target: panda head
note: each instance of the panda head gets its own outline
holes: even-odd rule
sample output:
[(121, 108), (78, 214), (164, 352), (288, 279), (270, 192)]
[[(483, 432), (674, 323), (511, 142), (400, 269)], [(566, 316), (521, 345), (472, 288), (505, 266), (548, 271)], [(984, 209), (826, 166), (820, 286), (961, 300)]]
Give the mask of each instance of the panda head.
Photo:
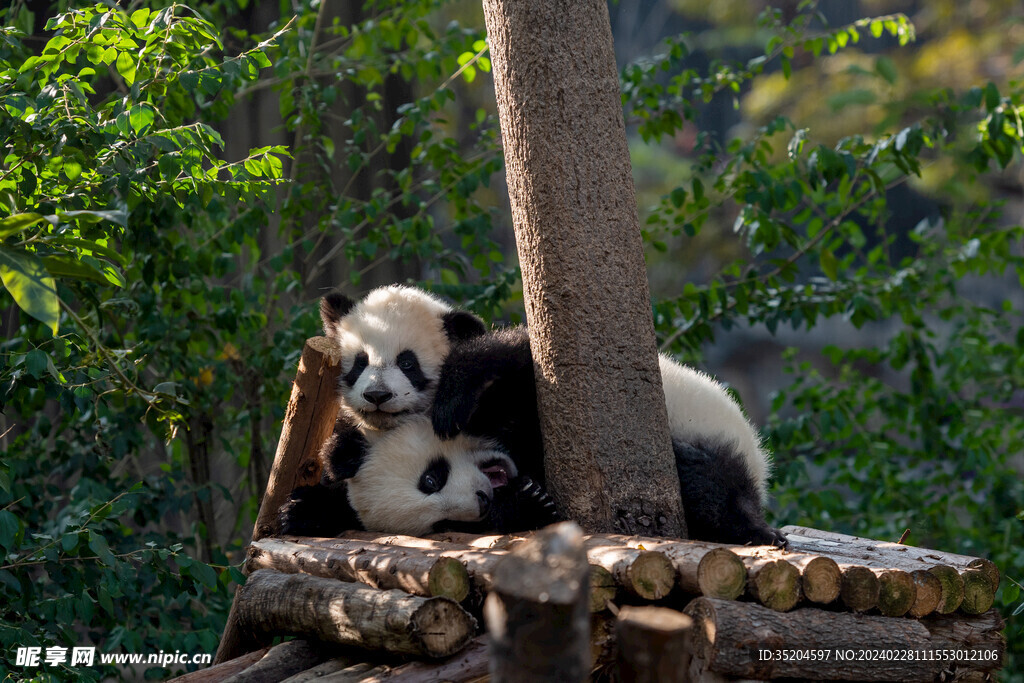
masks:
[(397, 426), (410, 416), (425, 413), (431, 404), (442, 362), (452, 342), (484, 334), (486, 329), (482, 321), (471, 313), (459, 311), (424, 291), (411, 287), (394, 285), (375, 289), (358, 303), (338, 293), (325, 295), (320, 306), (325, 335), (338, 343), (342, 354), (342, 374), (339, 386), (343, 409), (361, 430), (388, 430)]
[(416, 416), (377, 438), (361, 459), (353, 476), (346, 481), (349, 502), (365, 529), (382, 533), (421, 535), (443, 528), (449, 523), (459, 524), (485, 522), (488, 518), (495, 490), (507, 485), (518, 475), (514, 462), (491, 441), (462, 435), (450, 440), (441, 440), (435, 435), (427, 416)]

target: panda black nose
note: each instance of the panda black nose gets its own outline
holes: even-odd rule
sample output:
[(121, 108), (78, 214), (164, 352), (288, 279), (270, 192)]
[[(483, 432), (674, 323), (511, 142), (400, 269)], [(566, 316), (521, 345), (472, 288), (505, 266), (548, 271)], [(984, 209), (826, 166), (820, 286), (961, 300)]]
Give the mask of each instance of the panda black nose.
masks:
[(484, 516), (488, 513), (491, 501), (489, 496), (483, 491), (479, 490), (475, 492), (478, 499), (480, 514), (482, 518)]
[(385, 390), (369, 390), (362, 393), (363, 398), (372, 403), (378, 406), (393, 397), (393, 393)]

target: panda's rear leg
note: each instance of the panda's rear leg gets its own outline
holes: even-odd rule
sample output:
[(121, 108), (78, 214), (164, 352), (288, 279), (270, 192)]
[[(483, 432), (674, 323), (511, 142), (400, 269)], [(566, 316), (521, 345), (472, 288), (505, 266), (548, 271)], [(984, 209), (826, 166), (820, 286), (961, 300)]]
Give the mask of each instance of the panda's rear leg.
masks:
[(770, 545), (786, 547), (787, 541), (784, 534), (766, 523), (761, 503), (761, 491), (747, 468), (743, 457), (730, 444), (673, 442), (683, 505), (689, 535), (692, 539), (734, 544)]

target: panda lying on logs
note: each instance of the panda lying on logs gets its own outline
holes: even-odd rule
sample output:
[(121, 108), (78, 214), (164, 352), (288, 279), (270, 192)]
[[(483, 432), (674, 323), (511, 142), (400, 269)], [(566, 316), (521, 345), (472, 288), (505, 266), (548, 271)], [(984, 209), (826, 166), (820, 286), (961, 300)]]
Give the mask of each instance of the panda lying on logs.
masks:
[[(683, 505), (691, 539), (740, 544), (786, 544), (785, 535), (766, 524), (763, 514), (770, 460), (753, 428), (724, 388), (710, 377), (660, 355), (660, 366)], [(435, 432), (445, 439), (463, 434), (491, 438), (507, 450), (517, 468), (543, 483), (543, 465), (532, 356), (526, 328), (520, 327), (494, 331), (454, 344), (443, 365), (431, 417)], [(518, 526), (515, 509), (503, 510), (514, 518), (493, 520), (494, 525), (503, 529)]]
[(341, 409), (333, 432), (321, 449), (321, 484), (297, 488), (278, 513), (278, 533), (329, 537), (349, 529), (368, 529), (393, 533), (426, 533), (432, 530), (488, 531), (513, 518), (530, 529), (554, 521), (552, 503), (532, 481), (520, 477), (510, 458), (489, 440), (466, 437), (441, 442), (431, 430), (428, 414), (443, 362), (451, 344), (486, 334), (484, 323), (471, 313), (457, 310), (424, 291), (403, 285), (375, 289), (357, 303), (339, 293), (323, 297), (320, 308), (325, 335), (336, 342), (341, 352), (342, 372), (338, 387)]

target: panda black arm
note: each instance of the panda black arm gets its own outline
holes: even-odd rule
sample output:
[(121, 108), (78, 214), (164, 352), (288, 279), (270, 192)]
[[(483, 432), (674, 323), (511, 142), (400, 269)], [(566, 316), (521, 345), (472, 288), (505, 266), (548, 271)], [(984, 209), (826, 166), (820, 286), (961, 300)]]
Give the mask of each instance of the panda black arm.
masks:
[(281, 535), (324, 537), (332, 537), (348, 530), (363, 530), (364, 528), (348, 500), (346, 486), (344, 482), (329, 486), (322, 484), (300, 487), (293, 491), (277, 513), (277, 532)]
[(366, 439), (360, 431), (343, 418), (336, 421), (333, 432), (323, 444), (320, 451), (321, 471), (321, 483), (330, 486), (336, 485), (355, 475), (362, 463), (368, 447)]
[[(536, 413), (533, 372), (533, 363), (526, 327), (515, 327), (472, 338), (452, 345), (441, 370), (432, 413), (433, 430), (442, 438), (452, 438), (468, 428), (479, 406), (482, 395), (493, 383), (500, 382), (514, 389), (513, 393), (529, 392), (533, 397), (532, 413)], [(501, 402), (513, 409), (518, 407), (516, 401), (503, 388), (501, 393), (507, 398)]]

